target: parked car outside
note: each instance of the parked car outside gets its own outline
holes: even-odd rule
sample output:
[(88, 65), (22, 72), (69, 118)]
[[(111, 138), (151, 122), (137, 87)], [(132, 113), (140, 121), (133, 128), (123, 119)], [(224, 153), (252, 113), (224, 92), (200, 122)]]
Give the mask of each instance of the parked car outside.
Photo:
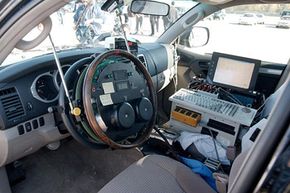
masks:
[(290, 10), (286, 10), (282, 12), (281, 15), (280, 19), (277, 24), (276, 27), (279, 28), (290, 28)]
[(257, 23), (257, 18), (255, 14), (253, 13), (246, 13), (242, 15), (239, 20), (239, 24), (246, 25), (256, 25)]
[(265, 18), (264, 14), (258, 13), (257, 15), (256, 13), (257, 23), (258, 24), (264, 24), (265, 22)]

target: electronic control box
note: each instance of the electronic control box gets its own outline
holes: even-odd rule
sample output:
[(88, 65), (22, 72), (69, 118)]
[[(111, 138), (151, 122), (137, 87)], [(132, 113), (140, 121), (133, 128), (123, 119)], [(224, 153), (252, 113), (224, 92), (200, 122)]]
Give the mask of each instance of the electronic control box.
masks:
[[(123, 37), (119, 36), (121, 37), (107, 37), (105, 40), (105, 48), (112, 49), (116, 49), (125, 50), (127, 51), (126, 41)], [(127, 44), (129, 47), (130, 51), (133, 55), (137, 56), (138, 52), (138, 45), (136, 41), (137, 40), (129, 39), (128, 38)]]
[(171, 117), (169, 123), (172, 129), (177, 130), (183, 131), (184, 130), (192, 132), (196, 132), (204, 134), (212, 135), (221, 143), (225, 146), (232, 146), (234, 145), (241, 125), (250, 126), (254, 118), (257, 111), (254, 109), (243, 106), (223, 100), (218, 99), (217, 95), (197, 90), (181, 89), (169, 98), (172, 103)]

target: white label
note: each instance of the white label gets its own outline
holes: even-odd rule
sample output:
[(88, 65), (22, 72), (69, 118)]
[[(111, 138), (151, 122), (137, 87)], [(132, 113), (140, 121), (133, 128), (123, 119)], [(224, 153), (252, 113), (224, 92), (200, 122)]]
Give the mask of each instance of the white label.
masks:
[(114, 93), (115, 92), (113, 82), (105, 82), (107, 83), (102, 83), (102, 86), (105, 94)]
[(105, 95), (100, 95), (100, 100), (103, 106), (105, 106), (113, 104), (113, 102), (110, 94), (103, 94)]

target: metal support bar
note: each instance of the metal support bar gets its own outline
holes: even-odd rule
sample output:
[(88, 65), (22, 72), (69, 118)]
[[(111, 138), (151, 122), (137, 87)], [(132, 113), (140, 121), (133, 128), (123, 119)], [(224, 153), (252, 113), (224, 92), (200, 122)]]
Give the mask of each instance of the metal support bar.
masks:
[(64, 78), (64, 74), (62, 70), (60, 62), (56, 52), (55, 46), (52, 39), (50, 33), (49, 36), (48, 34), (49, 38), (49, 39), (53, 49), (53, 53), (57, 67), (61, 78), (61, 82), (62, 82), (64, 88), (65, 94), (69, 102), (69, 104), (71, 112), (72, 113), (74, 112), (74, 108), (71, 100), (69, 96), (69, 92)]

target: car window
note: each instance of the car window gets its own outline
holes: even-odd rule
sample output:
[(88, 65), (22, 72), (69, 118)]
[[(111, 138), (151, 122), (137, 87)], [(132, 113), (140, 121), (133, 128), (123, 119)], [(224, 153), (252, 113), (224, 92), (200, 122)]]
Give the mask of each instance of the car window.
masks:
[(290, 16), (290, 10), (288, 11), (283, 11), (281, 15), (281, 17), (286, 16)]
[[(253, 58), (268, 62), (287, 64), (290, 56), (287, 46), (290, 45), (290, 20), (284, 18), (290, 11), (290, 4), (267, 4), (265, 5), (249, 5), (237, 6), (225, 9), (209, 16), (205, 19), (196, 24), (196, 26), (203, 26), (209, 28), (210, 36), (208, 43), (204, 46), (200, 47), (192, 47), (188, 46), (184, 48), (194, 53), (203, 54), (212, 54), (214, 51), (219, 52)], [(256, 15), (262, 15), (262, 17), (256, 17)], [(195, 37), (199, 37), (197, 33)]]
[[(51, 35), (57, 50), (75, 49), (76, 48), (81, 49), (89, 47), (104, 47), (105, 43), (102, 37), (113, 36), (118, 36), (122, 35), (121, 23), (115, 12), (111, 13), (105, 12), (100, 9), (104, 1), (90, 0), (74, 0), (57, 11), (50, 16), (53, 24)], [(121, 10), (122, 12), (121, 18), (124, 29), (126, 31), (127, 37), (135, 39), (142, 43), (145, 42), (153, 42), (172, 24), (187, 11), (197, 4), (197, 2), (182, 0), (159, 0), (170, 5), (170, 11), (168, 16), (152, 16), (130, 13), (129, 6), (130, 1), (127, 1)], [(48, 53), (52, 53), (51, 45), (48, 38), (35, 48), (29, 50), (23, 51), (15, 48), (2, 65), (6, 65)], [(41, 30), (41, 25), (34, 28), (23, 40), (31, 40), (39, 34), (39, 30)]]

